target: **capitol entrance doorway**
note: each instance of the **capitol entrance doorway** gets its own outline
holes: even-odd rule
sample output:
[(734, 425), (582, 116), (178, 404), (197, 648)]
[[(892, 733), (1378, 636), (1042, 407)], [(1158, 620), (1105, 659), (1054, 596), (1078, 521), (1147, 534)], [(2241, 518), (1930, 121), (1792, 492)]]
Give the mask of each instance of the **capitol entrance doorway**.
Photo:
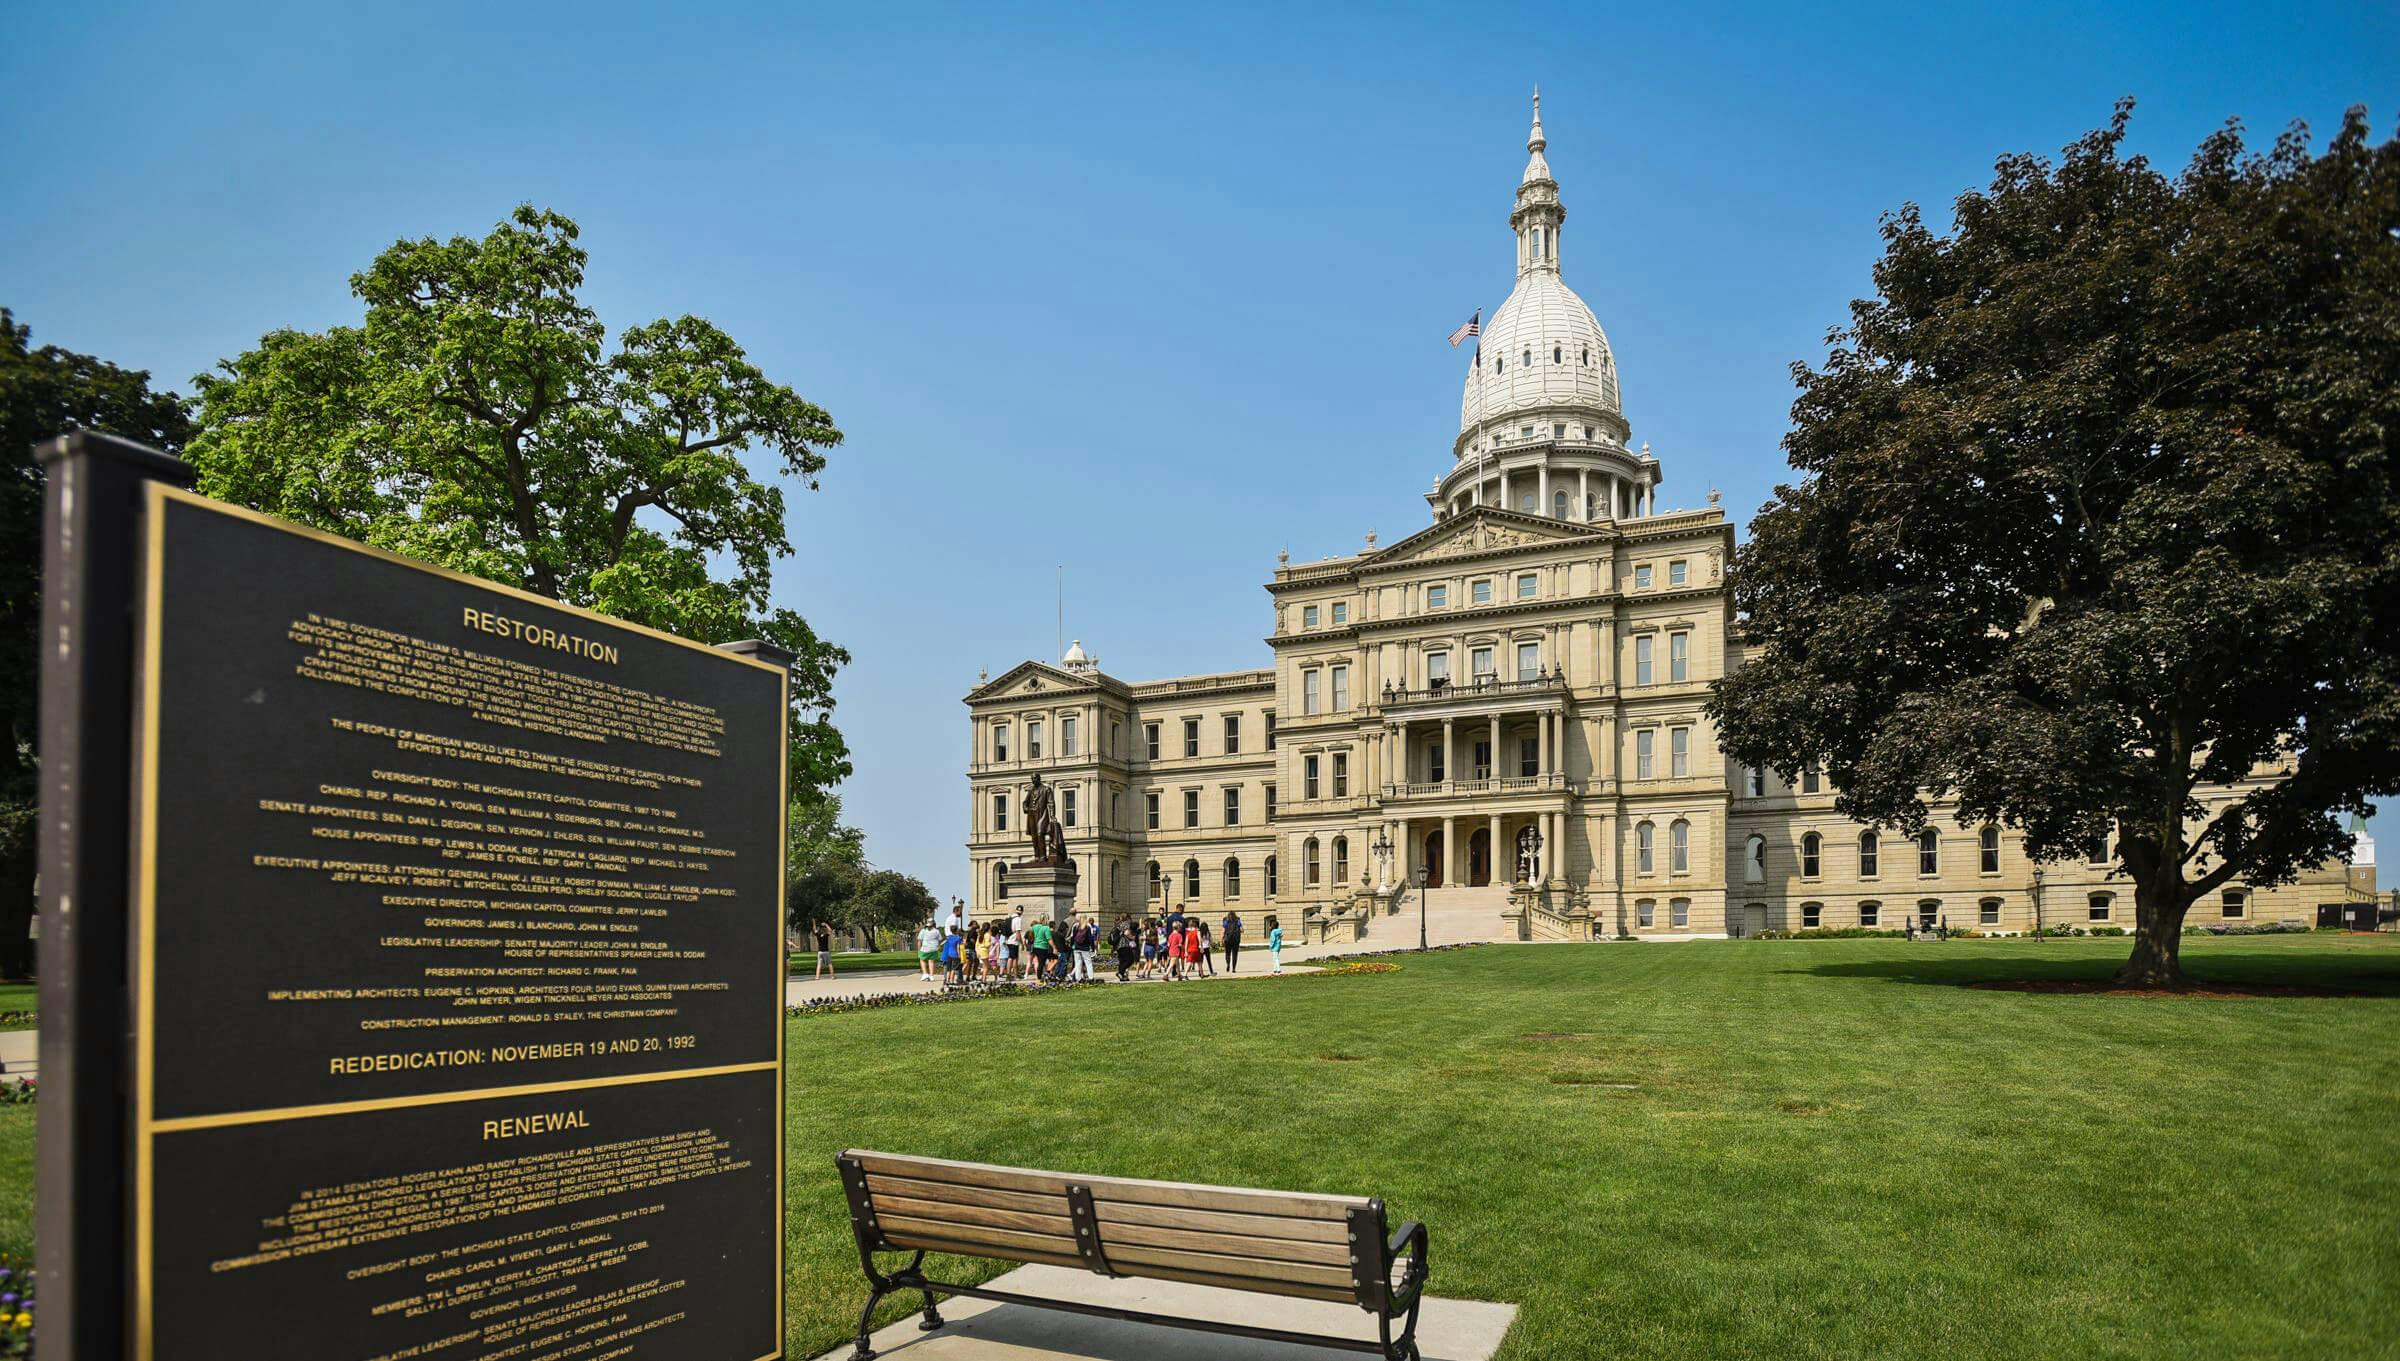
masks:
[(1430, 888), (1445, 887), (1444, 832), (1438, 828), (1427, 834), (1424, 843), (1424, 855), (1421, 863), (1425, 872), (1424, 886)]
[(1488, 829), (1478, 829), (1471, 835), (1469, 848), (1470, 854), (1467, 883), (1470, 887), (1485, 887), (1491, 883), (1492, 857), (1491, 837)]

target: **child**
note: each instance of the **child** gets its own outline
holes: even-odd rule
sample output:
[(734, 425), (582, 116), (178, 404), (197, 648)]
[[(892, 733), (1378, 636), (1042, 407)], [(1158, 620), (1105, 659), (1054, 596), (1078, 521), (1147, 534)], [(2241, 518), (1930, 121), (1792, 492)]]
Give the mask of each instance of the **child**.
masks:
[(1266, 918), (1267, 936), (1266, 942), (1271, 962), (1271, 973), (1279, 975), (1281, 971), (1280, 954), (1283, 944), (1283, 935), (1277, 916), (1271, 914)]

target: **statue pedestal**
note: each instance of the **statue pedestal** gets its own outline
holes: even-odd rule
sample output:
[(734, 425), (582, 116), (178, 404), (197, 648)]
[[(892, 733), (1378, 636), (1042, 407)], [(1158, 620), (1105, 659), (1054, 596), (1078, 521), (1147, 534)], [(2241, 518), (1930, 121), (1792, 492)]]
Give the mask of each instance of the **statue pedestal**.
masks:
[(1012, 864), (1008, 869), (1007, 884), (1010, 907), (1023, 911), (1029, 923), (1046, 918), (1053, 926), (1063, 925), (1075, 915), (1075, 899), (1078, 876), (1074, 866)]

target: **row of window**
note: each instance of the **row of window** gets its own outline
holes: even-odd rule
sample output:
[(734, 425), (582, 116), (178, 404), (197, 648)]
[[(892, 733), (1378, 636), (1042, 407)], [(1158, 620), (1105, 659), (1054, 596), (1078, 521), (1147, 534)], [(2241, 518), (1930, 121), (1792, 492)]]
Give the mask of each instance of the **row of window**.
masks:
[[(1519, 738), (1518, 766), (1520, 776), (1531, 777), (1541, 774), (1539, 759), (1539, 737)], [(1494, 775), (1490, 740), (1477, 740), (1472, 743), (1472, 780), (1489, 779)], [(1438, 739), (1425, 747), (1427, 779), (1434, 782), (1447, 780), (1446, 757), (1442, 743)]]
[[(1691, 777), (1691, 727), (1679, 725), (1667, 729), (1669, 745), (1669, 779), (1683, 779)], [(1657, 728), (1645, 728), (1635, 730), (1635, 779), (1648, 780), (1656, 778), (1655, 764)]]
[[(2001, 872), (2000, 828), (1986, 824), (1977, 834), (1978, 867), (1981, 874), (1996, 875)], [(1933, 877), (1939, 874), (1940, 832), (1928, 826), (1914, 838), (1920, 877)], [(1800, 874), (1806, 880), (1823, 876), (1824, 838), (1820, 833), (1809, 831), (1800, 840)], [(1858, 839), (1859, 878), (1874, 878), (1880, 875), (1880, 834), (1872, 828), (1861, 832)], [(1747, 840), (1745, 851), (1745, 877), (1751, 882), (1764, 882), (1766, 866), (1766, 837), (1753, 833)], [(1752, 779), (1754, 793), (1760, 781)]]
[[(1691, 634), (1687, 629), (1668, 632), (1668, 679), (1670, 683), (1688, 682), (1690, 673)], [(1656, 634), (1639, 634), (1634, 639), (1634, 685), (1647, 686), (1656, 683)]]
[[(1239, 755), (1242, 749), (1241, 716), (1237, 714), (1222, 715), (1221, 755)], [(1182, 719), (1181, 735), (1182, 755), (1188, 759), (1201, 756), (1201, 720), (1197, 718)], [(1154, 763), (1162, 758), (1162, 723), (1148, 721), (1144, 726), (1145, 757)], [(1275, 750), (1277, 741), (1276, 716), (1272, 710), (1263, 714), (1263, 748), (1269, 751)]]
[[(1058, 719), (1059, 757), (1074, 757), (1082, 754), (1079, 717), (1069, 714)], [(1041, 760), (1045, 755), (1046, 720), (1036, 718), (1024, 720), (1024, 760)], [(991, 759), (997, 763), (1011, 760), (1012, 724), (1004, 719), (991, 723)], [(1222, 755), (1239, 755), (1242, 749), (1242, 727), (1240, 714), (1222, 715)], [(1196, 717), (1182, 720), (1181, 740), (1184, 757), (1200, 757), (1202, 720)], [(1143, 724), (1146, 759), (1153, 762), (1162, 758), (1162, 723), (1154, 721)], [(1262, 715), (1264, 750), (1276, 749), (1276, 715), (1270, 710)], [(1121, 723), (1110, 721), (1104, 755), (1116, 758), (1121, 738)]]
[[(1491, 357), (1491, 370), (1495, 375), (1505, 372), (1504, 355), (1495, 350)], [(1521, 347), (1521, 367), (1532, 367), (1535, 362), (1535, 350), (1530, 346)], [(1563, 343), (1554, 342), (1551, 362), (1555, 365), (1565, 364)], [(1579, 367), (1591, 367), (1591, 353), (1588, 345), (1579, 346)], [(1527, 427), (1527, 433), (1531, 434), (1531, 427)]]
[[(1229, 902), (1243, 897), (1243, 868), (1239, 857), (1228, 857), (1220, 867), (1223, 898)], [(1182, 898), (1187, 901), (1199, 898), (1202, 892), (1202, 868), (1198, 859), (1187, 859), (1182, 868), (1183, 885)], [(1271, 898), (1279, 894), (1277, 858), (1271, 855), (1264, 860), (1262, 883), (1263, 896)], [(1151, 860), (1147, 866), (1149, 896), (1163, 898), (1164, 882), (1160, 863)]]
[[(1683, 586), (1689, 583), (1689, 562), (1684, 559), (1674, 559), (1667, 562), (1667, 585), (1672, 586)], [(1633, 568), (1633, 585), (1636, 590), (1648, 590), (1654, 587), (1654, 565), (1649, 563), (1638, 563)]]
[[(1520, 681), (1539, 680), (1543, 675), (1539, 642), (1523, 641), (1515, 644), (1515, 678)], [(1437, 689), (1445, 687), (1451, 682), (1450, 652), (1446, 647), (1425, 651), (1424, 658), (1428, 686)], [(1471, 678), (1476, 684), (1486, 683), (1496, 678), (1495, 647), (1491, 645), (1477, 645), (1469, 649)]]
[[(1080, 722), (1078, 716), (1068, 715), (1059, 719), (1059, 756), (1072, 757), (1080, 754)], [(1046, 721), (1038, 717), (1025, 720), (1025, 760), (1041, 760), (1044, 755)], [(992, 723), (992, 759), (998, 763), (1010, 760), (1012, 726), (1007, 720)], [(1109, 724), (1109, 736), (1106, 754), (1113, 757), (1121, 735), (1121, 725), (1113, 721)]]

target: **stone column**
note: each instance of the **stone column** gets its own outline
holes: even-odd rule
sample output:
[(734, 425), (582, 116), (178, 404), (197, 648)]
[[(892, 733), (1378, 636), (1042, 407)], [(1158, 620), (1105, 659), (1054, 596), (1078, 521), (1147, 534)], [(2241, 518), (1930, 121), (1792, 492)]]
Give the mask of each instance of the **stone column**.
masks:
[(1501, 758), (1501, 717), (1496, 711), (1489, 715), (1489, 737), (1490, 757), (1488, 778), (1497, 780), (1502, 769)]
[[(1454, 741), (1454, 720), (1446, 716), (1443, 720), (1443, 736), (1442, 743), (1443, 765), (1442, 779), (1446, 782), (1455, 782), (1459, 776), (1456, 767), (1456, 751)], [(1445, 866), (1446, 873), (1450, 867)]]
[(1545, 713), (1537, 715), (1539, 727), (1537, 773), (1545, 777), (1553, 773), (1552, 715)]
[(1546, 458), (1539, 471), (1538, 488), (1537, 514), (1547, 516), (1551, 514), (1552, 502), (1549, 477), (1549, 464)]
[(1443, 887), (1451, 886), (1458, 881), (1456, 834), (1456, 817), (1446, 815), (1443, 820)]
[(1589, 522), (1591, 518), (1590, 510), (1589, 473), (1588, 468), (1578, 468), (1576, 512), (1574, 518), (1581, 522)]
[[(1502, 816), (1494, 812), (1488, 816), (1488, 832), (1490, 862), (1487, 867), (1488, 877), (1493, 884), (1513, 882), (1513, 850), (1504, 846), (1502, 831)], [(1503, 872), (1502, 863), (1505, 858), (1509, 863), (1507, 871)]]

